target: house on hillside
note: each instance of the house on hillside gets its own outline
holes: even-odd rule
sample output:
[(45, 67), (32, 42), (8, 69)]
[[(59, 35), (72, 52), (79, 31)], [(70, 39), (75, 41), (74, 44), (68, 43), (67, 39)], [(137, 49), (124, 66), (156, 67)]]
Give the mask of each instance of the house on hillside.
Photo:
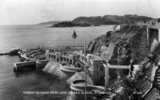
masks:
[(153, 42), (154, 41), (160, 42), (160, 23), (159, 22), (154, 20), (155, 21), (150, 22), (150, 24), (148, 24), (147, 29), (147, 38), (149, 45), (150, 47)]

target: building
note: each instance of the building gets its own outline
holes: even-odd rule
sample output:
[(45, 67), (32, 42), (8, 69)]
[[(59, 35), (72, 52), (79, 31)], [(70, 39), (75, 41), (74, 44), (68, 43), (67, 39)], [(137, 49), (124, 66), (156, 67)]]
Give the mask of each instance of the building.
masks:
[(159, 22), (154, 20), (153, 22), (149, 22), (151, 23), (147, 25), (147, 39), (150, 47), (152, 45), (153, 41), (155, 41), (160, 42), (160, 23)]

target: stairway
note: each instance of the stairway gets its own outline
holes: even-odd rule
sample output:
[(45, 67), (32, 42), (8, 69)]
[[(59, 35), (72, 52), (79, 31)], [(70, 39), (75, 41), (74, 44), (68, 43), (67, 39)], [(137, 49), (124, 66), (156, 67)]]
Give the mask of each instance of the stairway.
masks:
[(156, 72), (155, 77), (154, 84), (156, 88), (160, 91), (160, 68), (158, 68)]

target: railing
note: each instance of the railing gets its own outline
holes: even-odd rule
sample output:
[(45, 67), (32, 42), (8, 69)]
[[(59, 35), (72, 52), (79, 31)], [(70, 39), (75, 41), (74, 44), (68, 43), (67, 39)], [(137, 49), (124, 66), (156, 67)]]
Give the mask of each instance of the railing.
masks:
[[(111, 65), (108, 63), (104, 64), (103, 65), (105, 69), (105, 89), (107, 92), (107, 88), (109, 84), (109, 77), (110, 77), (109, 73), (109, 69), (128, 69), (128, 70), (132, 67), (129, 65)], [(135, 65), (133, 66), (138, 66), (136, 65)]]
[(63, 62), (72, 63), (73, 65), (74, 61), (73, 63), (73, 58), (65, 55), (52, 53), (48, 53), (47, 55), (50, 60), (53, 60), (59, 62)]

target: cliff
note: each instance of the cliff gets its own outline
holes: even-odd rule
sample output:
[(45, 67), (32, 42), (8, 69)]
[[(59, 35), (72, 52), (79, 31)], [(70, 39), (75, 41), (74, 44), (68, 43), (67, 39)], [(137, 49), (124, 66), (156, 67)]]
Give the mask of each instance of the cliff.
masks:
[(146, 27), (144, 26), (125, 25), (122, 25), (120, 30), (114, 31), (110, 32), (112, 31), (107, 32), (106, 34), (99, 37), (90, 42), (88, 46), (88, 52), (95, 53), (93, 54), (99, 53), (101, 54), (105, 51), (101, 48), (103, 47), (108, 48), (111, 43), (115, 45), (114, 47), (112, 56), (110, 60), (110, 63), (119, 64), (129, 64), (129, 60), (132, 59), (137, 63), (138, 63), (143, 60), (145, 56), (149, 53), (149, 48), (147, 42), (147, 34)]

